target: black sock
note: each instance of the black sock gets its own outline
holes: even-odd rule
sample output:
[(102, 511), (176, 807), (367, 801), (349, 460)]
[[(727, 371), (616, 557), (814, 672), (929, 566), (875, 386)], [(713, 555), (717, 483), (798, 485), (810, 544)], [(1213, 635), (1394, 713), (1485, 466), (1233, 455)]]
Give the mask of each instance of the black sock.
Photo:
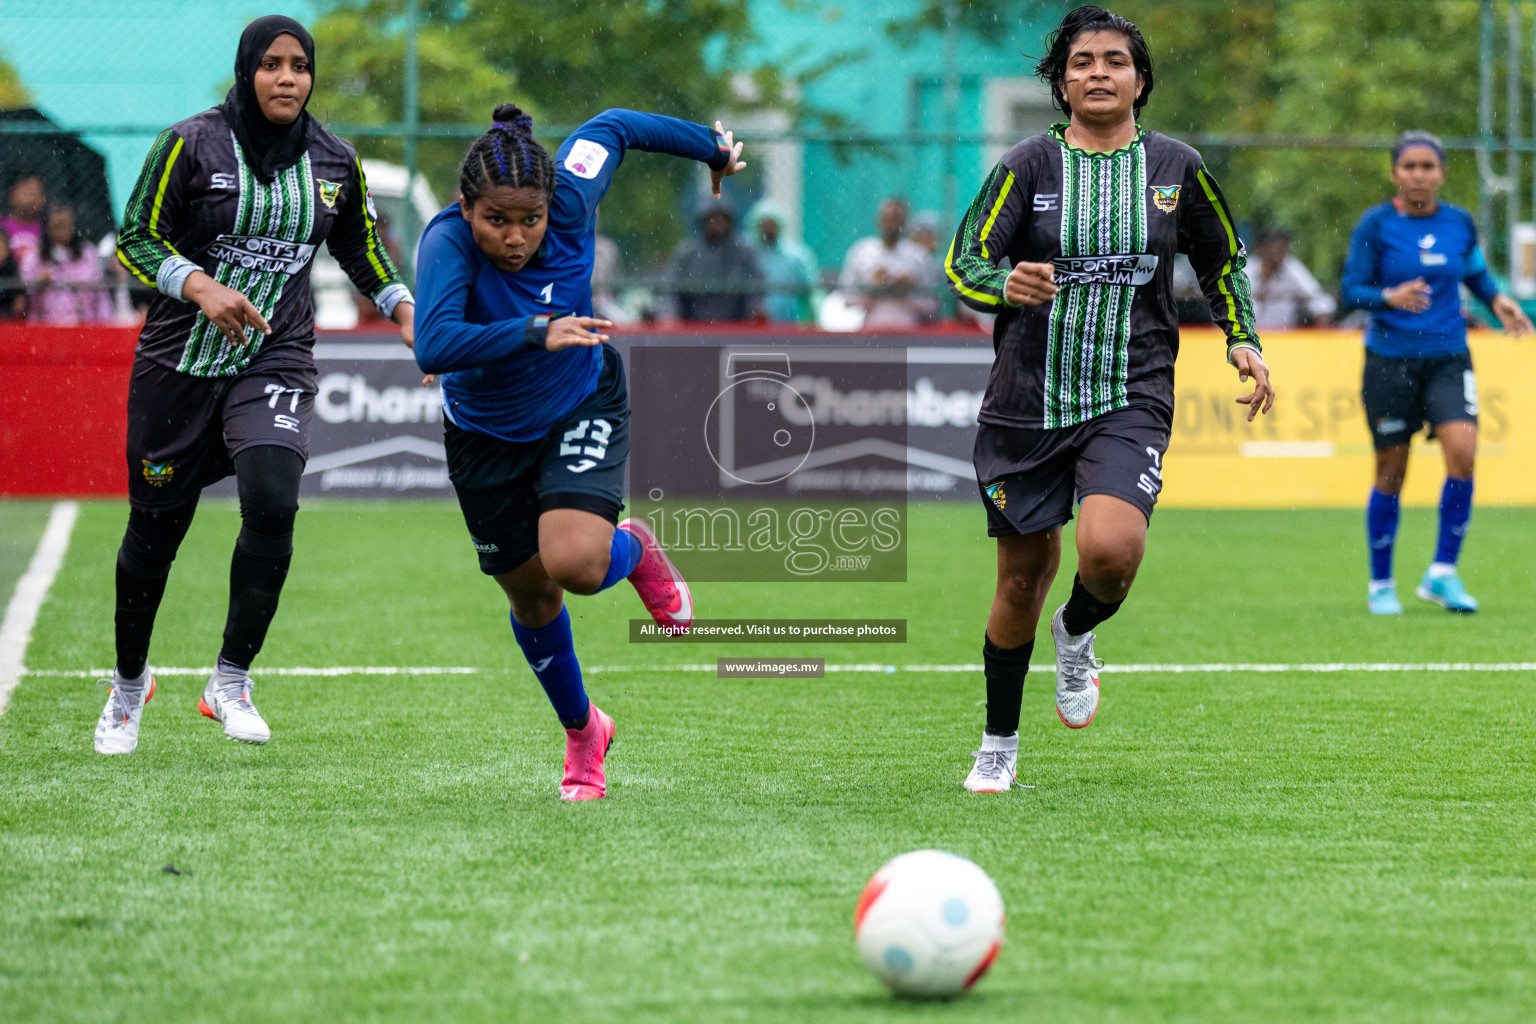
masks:
[(117, 556), (115, 575), (115, 652), (117, 673), (125, 679), (137, 679), (143, 675), (156, 616), (166, 588), (169, 573), (180, 544), (191, 524), (198, 504), (195, 499), (180, 506), (157, 510), (130, 508), (127, 528)]
[(116, 596), (115, 629), (116, 671), (125, 679), (138, 679), (144, 672), (155, 619), (168, 581), (169, 565), (153, 569), (131, 567), (120, 552), (116, 567)]
[(1085, 588), (1079, 575), (1075, 575), (1071, 595), (1065, 607), (1063, 615), (1063, 626), (1069, 635), (1078, 636), (1086, 633), (1115, 614), (1124, 602), (1105, 603), (1098, 600)]
[(1034, 639), (1019, 647), (1011, 649), (999, 648), (986, 636), (983, 651), (987, 696), (986, 732), (993, 735), (1006, 736), (1017, 732), (1021, 709), (1023, 685), (1034, 646)]
[(259, 653), (278, 606), (280, 594), (291, 562), (291, 535), (281, 538), (264, 537), (242, 529), (231, 562), (229, 607), (219, 659), (246, 671)]

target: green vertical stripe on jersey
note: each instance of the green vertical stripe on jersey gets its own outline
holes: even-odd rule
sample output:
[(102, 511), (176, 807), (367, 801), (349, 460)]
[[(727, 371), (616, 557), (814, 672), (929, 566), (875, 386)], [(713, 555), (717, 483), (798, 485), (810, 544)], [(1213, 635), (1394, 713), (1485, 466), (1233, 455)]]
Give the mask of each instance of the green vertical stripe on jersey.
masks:
[[(236, 235), (259, 235), (297, 243), (308, 243), (314, 227), (314, 182), (308, 153), (295, 165), (279, 173), (271, 184), (262, 184), (251, 171), (243, 152), (231, 135), (239, 171), (239, 200), (232, 233)], [(247, 367), (265, 339), (259, 328), (245, 327), (245, 345), (233, 346), (218, 327), (200, 312), (190, 333), (178, 370), (199, 377), (233, 376)], [(287, 273), (249, 269), (221, 262), (214, 276), (218, 282), (243, 294), (270, 323), (288, 278)]]
[[(1053, 303), (1048, 326), (1044, 404), (1044, 427), (1055, 428), (1074, 425), (1126, 404), (1133, 285), (1063, 283)], [(1148, 242), (1145, 145), (1140, 142), (1110, 154), (1092, 154), (1062, 146), (1063, 178), (1060, 242), (1062, 256), (1073, 257), (1145, 253)]]

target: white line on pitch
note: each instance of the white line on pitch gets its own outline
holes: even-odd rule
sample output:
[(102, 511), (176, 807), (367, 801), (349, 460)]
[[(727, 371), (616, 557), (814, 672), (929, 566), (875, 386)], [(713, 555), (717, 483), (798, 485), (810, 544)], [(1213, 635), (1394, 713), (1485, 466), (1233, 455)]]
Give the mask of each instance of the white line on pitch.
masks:
[(26, 571), (18, 582), (0, 627), (0, 715), (4, 712), (10, 695), (25, 672), (25, 655), (38, 614), (62, 564), (78, 514), (78, 505), (70, 500), (54, 505), (42, 537)]
[[(1277, 673), (1420, 672), (1443, 671), (1510, 672), (1536, 672), (1536, 662), (1477, 663), (1467, 662), (1439, 662), (1435, 663), (1284, 663), (1126, 664), (1106, 664), (1101, 671), (1108, 673), (1140, 674), (1227, 673)], [(949, 673), (981, 673), (985, 667), (980, 664), (891, 665), (887, 664), (827, 664), (824, 671), (878, 673), (912, 672)], [(668, 672), (717, 672), (716, 664), (677, 664), (679, 665), (583, 666), (583, 673)], [(1055, 664), (1031, 665), (1031, 671), (1054, 671)]]
[[(1105, 664), (1103, 673), (1136, 674), (1234, 673), (1247, 672), (1262, 674), (1291, 672), (1310, 673), (1462, 671), (1491, 672), (1536, 672), (1536, 662), (1479, 663), (1465, 662), (1436, 663), (1305, 663)], [(254, 675), (330, 677), (356, 675), (466, 675), (479, 673), (483, 669), (463, 666), (344, 666), (267, 668), (257, 665)], [(956, 673), (982, 673), (982, 664), (860, 664), (826, 664), (825, 672), (887, 674), (899, 672)], [(717, 664), (697, 664), (581, 666), (584, 673), (658, 673), (717, 672)], [(98, 678), (111, 675), (111, 668), (75, 670), (44, 669), (23, 671), (24, 676), (62, 678)], [(153, 667), (155, 676), (209, 676), (212, 667)], [(1054, 664), (1031, 665), (1035, 672), (1055, 670)]]
[[(316, 676), (325, 677), (359, 675), (459, 675), (474, 674), (481, 671), (475, 667), (449, 666), (337, 666), (315, 667), (279, 667), (269, 668), (258, 665), (253, 668), (253, 676)], [(112, 676), (112, 668), (78, 670), (30, 670), (25, 672), (27, 676), (65, 678), (96, 678)], [(158, 677), (183, 676), (208, 676), (214, 671), (212, 667), (152, 667), (151, 672)]]

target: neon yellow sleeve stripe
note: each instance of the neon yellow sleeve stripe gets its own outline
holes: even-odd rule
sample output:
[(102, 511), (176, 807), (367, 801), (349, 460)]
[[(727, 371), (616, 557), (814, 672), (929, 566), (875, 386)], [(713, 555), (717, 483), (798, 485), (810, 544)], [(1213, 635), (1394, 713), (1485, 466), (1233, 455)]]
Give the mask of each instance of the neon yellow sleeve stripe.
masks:
[[(1226, 232), (1229, 244), (1229, 251), (1235, 256), (1239, 249), (1235, 233), (1222, 203), (1212, 187), (1203, 169), (1197, 167), (1197, 177), (1207, 198), (1216, 212)], [(1227, 300), (1229, 321), (1233, 327), (1233, 338), (1246, 340), (1248, 336), (1239, 318), (1236, 301), (1226, 283), (1227, 276), (1234, 272), (1230, 259), (1218, 279), (1218, 285), (1222, 294)]]
[(156, 281), (148, 277), (128, 259), (121, 249), (117, 254), (119, 261), (136, 277), (143, 283), (151, 287), (156, 287)]
[(954, 241), (952, 240), (944, 262), (946, 274), (958, 292), (977, 301), (990, 306), (1007, 304), (998, 297), (984, 293), (968, 287), (954, 269), (953, 263), (954, 253)]
[(1219, 218), (1225, 229), (1229, 243), (1229, 251), (1235, 255), (1239, 249), (1234, 230), (1228, 218), (1223, 204), (1216, 194), (1202, 168), (1197, 168), (1197, 176), (1208, 199), (1217, 213)]
[(1012, 185), (1015, 179), (1013, 173), (1009, 171), (1000, 189), (998, 197), (989, 216), (984, 225), (979, 237), (979, 241), (983, 257), (990, 259), (990, 255), (986, 246), (986, 241), (991, 229), (1003, 207)]
[[(358, 198), (362, 204), (366, 238), (365, 245), (369, 261), (378, 276), (382, 287), (393, 279), (393, 275), (386, 272), (377, 255), (378, 242), (374, 224), (368, 214), (367, 205), (367, 186), (359, 158), (355, 158), (359, 187), (364, 194)], [(406, 196), (406, 203), (410, 202), (412, 197)]]
[(171, 171), (177, 158), (184, 145), (184, 140), (178, 137), (166, 162), (156, 194), (148, 227), (148, 231), (153, 235), (157, 233), (157, 224)]

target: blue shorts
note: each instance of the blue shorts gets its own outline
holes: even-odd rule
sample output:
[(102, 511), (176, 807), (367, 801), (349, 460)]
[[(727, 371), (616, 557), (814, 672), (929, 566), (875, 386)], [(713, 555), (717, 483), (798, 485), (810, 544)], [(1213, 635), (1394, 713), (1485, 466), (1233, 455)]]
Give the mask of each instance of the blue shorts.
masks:
[(590, 512), (616, 523), (623, 506), (625, 464), (629, 450), (629, 406), (623, 361), (611, 346), (604, 344), (602, 368), (593, 394), (548, 431), (543, 438), (525, 442), (508, 441), (445, 424), (445, 443), (449, 473), (484, 574), (497, 575), (514, 570), (538, 553), (538, 521), (541, 514), (552, 509), (574, 509)]

